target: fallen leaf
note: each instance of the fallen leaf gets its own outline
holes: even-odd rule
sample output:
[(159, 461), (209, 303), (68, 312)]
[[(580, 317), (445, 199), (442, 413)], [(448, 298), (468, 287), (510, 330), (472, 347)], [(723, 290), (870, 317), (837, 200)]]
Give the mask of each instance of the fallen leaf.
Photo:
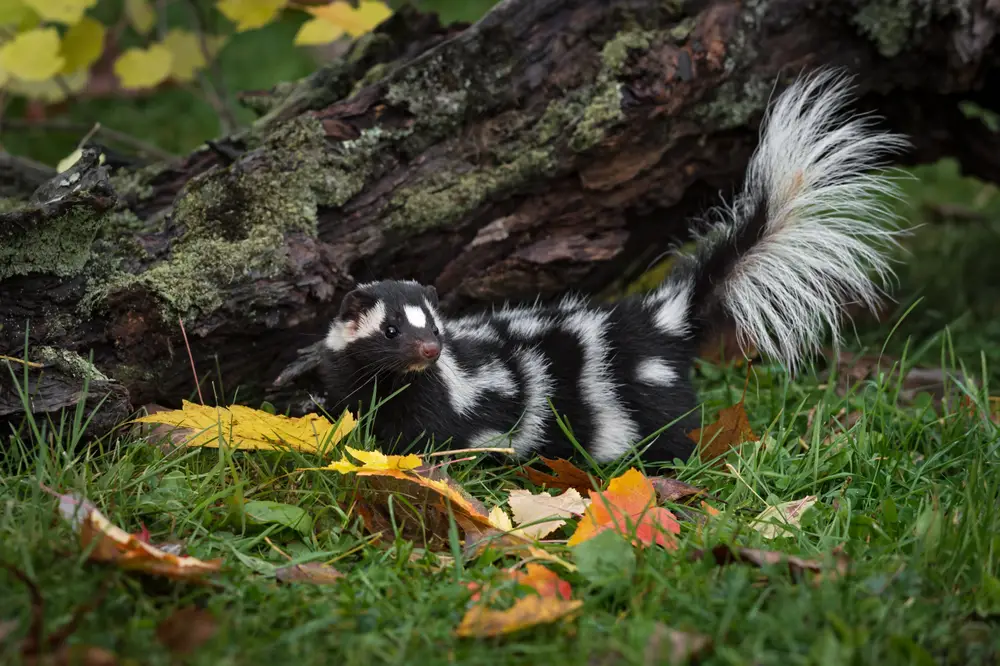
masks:
[(347, 2), (341, 0), (337, 0), (326, 5), (317, 7), (305, 7), (307, 11), (315, 17), (322, 20), (354, 37), (358, 37), (370, 31), (383, 21), (392, 15), (392, 10), (383, 2), (375, 0), (359, 0), (356, 8)]
[(192, 606), (179, 609), (159, 624), (156, 629), (156, 635), (159, 642), (170, 652), (177, 655), (189, 654), (199, 648), (216, 634), (218, 627), (217, 620), (210, 611)]
[(134, 419), (132, 423), (154, 423), (175, 426), (189, 431), (182, 440), (184, 446), (217, 448), (221, 439), (230, 447), (240, 449), (278, 450), (283, 445), (306, 453), (320, 453), (324, 446), (336, 444), (354, 428), (356, 422), (350, 412), (345, 412), (337, 426), (319, 414), (309, 414), (296, 418), (270, 414), (264, 411), (238, 405), (223, 407), (203, 406), (183, 400), (182, 410), (160, 411)]
[(712, 639), (707, 635), (676, 630), (660, 623), (656, 623), (644, 649), (644, 663), (648, 665), (666, 663), (673, 664), (688, 663), (704, 654), (712, 644)]
[(635, 545), (649, 546), (655, 543), (665, 548), (676, 549), (676, 542), (670, 534), (679, 534), (680, 527), (673, 513), (662, 507), (656, 506), (656, 493), (650, 480), (633, 467), (611, 481), (607, 490), (602, 492), (590, 491), (591, 502), (573, 534), (568, 541), (568, 546), (573, 546), (595, 536), (605, 530), (611, 529), (633, 539)]
[(798, 500), (783, 503), (768, 507), (755, 518), (753, 527), (764, 539), (771, 539), (781, 536), (793, 536), (795, 534), (779, 523), (783, 523), (789, 526), (795, 527), (799, 526), (802, 515), (817, 502), (817, 496), (811, 495)]
[(747, 441), (759, 441), (758, 437), (752, 431), (744, 406), (744, 398), (737, 403), (720, 411), (717, 421), (703, 428), (697, 429), (688, 433), (689, 438), (700, 445), (699, 454), (702, 461), (707, 462), (715, 460), (717, 465), (722, 465), (723, 457), (732, 449)]
[(549, 534), (565, 524), (565, 519), (582, 515), (590, 503), (589, 499), (584, 499), (574, 487), (559, 495), (553, 496), (547, 493), (534, 494), (527, 490), (519, 489), (509, 492), (508, 503), (512, 511), (514, 522), (518, 527), (518, 532), (528, 537), (539, 539)]
[(276, 570), (275, 575), (278, 581), (286, 583), (299, 582), (310, 583), (320, 585), (334, 584), (345, 575), (326, 563), (311, 562), (301, 564), (285, 566)]
[(579, 600), (565, 600), (557, 598), (531, 595), (518, 599), (508, 610), (494, 610), (482, 605), (473, 606), (465, 615), (456, 631), (459, 637), (482, 637), (503, 635), (534, 626), (551, 623), (563, 619), (569, 619), (584, 603)]
[(145, 49), (135, 47), (127, 49), (115, 60), (114, 71), (123, 89), (143, 89), (154, 88), (168, 78), (171, 71), (173, 56), (169, 49), (161, 44), (154, 44)]
[(496, 530), (487, 513), (485, 507), (439, 470), (432, 479), (428, 470), (421, 467), (411, 468), (415, 456), (386, 456), (378, 452), (358, 452), (348, 448), (352, 455), (365, 461), (361, 467), (343, 459), (327, 467), (306, 469), (356, 474), (359, 478), (357, 509), (370, 533), (392, 533), (395, 526), (408, 540), (423, 542), (422, 547), (431, 550), (449, 549), (450, 518), (453, 516), (460, 529), (472, 538), (477, 538), (484, 532)]
[(63, 173), (73, 166), (82, 156), (82, 149), (78, 148), (59, 161), (56, 168), (58, 173)]
[(657, 494), (659, 503), (675, 502), (706, 493), (703, 489), (691, 485), (680, 481), (676, 479), (664, 476), (648, 477)]
[(66, 61), (60, 53), (60, 39), (58, 31), (51, 27), (29, 30), (16, 34), (13, 38), (6, 41), (0, 48), (0, 69), (26, 82), (41, 82), (52, 78), (63, 69)]
[(568, 489), (573, 488), (581, 492), (588, 491), (595, 488), (595, 483), (588, 474), (565, 459), (552, 459), (541, 457), (541, 459), (556, 475), (552, 475), (536, 470), (531, 467), (524, 467), (523, 472), (519, 472), (519, 475), (526, 478), (536, 485), (557, 489)]
[(132, 570), (179, 579), (196, 581), (207, 574), (219, 571), (222, 559), (203, 561), (196, 558), (175, 555), (143, 541), (114, 525), (89, 501), (72, 494), (59, 494), (46, 488), (45, 490), (59, 499), (59, 512), (80, 535), (81, 547), (86, 550), (93, 546), (89, 553), (89, 560), (112, 563), (125, 570)]
[(517, 599), (511, 607), (505, 610), (492, 609), (488, 605), (493, 599), (489, 589), (472, 582), (466, 585), (473, 592), (471, 600), (477, 603), (468, 609), (456, 632), (460, 636), (494, 636), (513, 632), (528, 627), (552, 622), (568, 616), (582, 606), (582, 601), (572, 599), (572, 589), (570, 584), (546, 567), (533, 563), (528, 563), (523, 571), (508, 568), (506, 575), (532, 590), (528, 595)]
[(0, 644), (2, 644), (20, 625), (19, 621), (15, 620), (5, 620), (0, 622)]
[[(715, 547), (708, 551), (698, 550), (692, 552), (688, 558), (692, 561), (700, 560), (709, 555), (713, 557), (717, 565), (722, 566), (734, 563), (750, 564), (761, 568), (776, 565), (785, 565), (792, 576), (797, 579), (802, 577), (805, 572), (819, 573), (824, 571), (824, 564), (817, 560), (805, 559), (779, 552), (741, 547), (731, 547), (723, 544)], [(835, 565), (834, 572), (839, 575), (846, 573), (848, 561), (841, 551), (835, 551)]]

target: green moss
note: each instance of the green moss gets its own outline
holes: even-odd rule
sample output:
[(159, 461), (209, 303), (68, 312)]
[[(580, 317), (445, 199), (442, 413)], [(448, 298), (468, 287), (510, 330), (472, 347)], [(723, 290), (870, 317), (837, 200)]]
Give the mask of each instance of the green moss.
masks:
[(605, 43), (601, 52), (602, 65), (604, 70), (612, 74), (620, 73), (629, 56), (630, 50), (647, 49), (658, 34), (652, 31), (636, 30), (619, 32), (614, 38)]
[(156, 163), (134, 171), (121, 169), (109, 178), (114, 191), (124, 200), (129, 201), (143, 201), (152, 196), (154, 190), (151, 184), (152, 180), (168, 168), (167, 164), (161, 163)]
[(36, 272), (49, 273), (62, 277), (74, 275), (81, 271), (91, 255), (91, 246), (103, 219), (86, 205), (73, 206), (65, 213), (29, 230), (25, 234), (5, 238), (0, 245), (0, 279)]
[(418, 231), (452, 224), (487, 201), (508, 196), (522, 186), (548, 174), (556, 165), (551, 149), (540, 149), (525, 150), (516, 160), (492, 168), (482, 169), (459, 175), (450, 174), (432, 179), (416, 187), (406, 189), (394, 198), (393, 205), (400, 207), (388, 220), (389, 226)]
[(620, 84), (613, 83), (599, 86), (590, 102), (586, 107), (573, 132), (569, 142), (569, 147), (576, 152), (583, 152), (597, 145), (604, 138), (606, 131), (624, 119), (624, 114), (621, 109), (621, 101)]
[(389, 64), (385, 63), (378, 63), (367, 70), (363, 76), (356, 82), (348, 96), (352, 97), (364, 88), (384, 78), (390, 68)]
[(962, 26), (969, 21), (971, 0), (953, 0), (949, 2), (934, 2), (930, 0), (875, 0), (866, 4), (854, 15), (853, 20), (863, 34), (870, 38), (876, 45), (881, 55), (888, 57), (894, 57), (903, 51), (909, 41), (935, 21), (946, 18), (956, 18)]
[(108, 377), (99, 371), (93, 364), (76, 353), (68, 350), (45, 346), (34, 347), (31, 352), (32, 360), (46, 365), (50, 365), (71, 376), (80, 379), (85, 379), (91, 381), (111, 381)]
[(754, 78), (744, 82), (728, 80), (717, 88), (713, 99), (696, 107), (693, 113), (710, 121), (720, 129), (729, 129), (743, 126), (756, 114), (763, 111), (772, 89), (772, 83)]

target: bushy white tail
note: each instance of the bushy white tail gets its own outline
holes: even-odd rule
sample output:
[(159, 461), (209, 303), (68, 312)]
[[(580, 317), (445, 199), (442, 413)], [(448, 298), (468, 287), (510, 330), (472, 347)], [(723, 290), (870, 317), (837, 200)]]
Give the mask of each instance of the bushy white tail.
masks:
[(829, 329), (839, 343), (842, 309), (854, 301), (875, 309), (882, 284), (892, 275), (884, 249), (896, 242), (895, 220), (887, 199), (899, 195), (891, 178), (871, 172), (884, 166), (884, 158), (910, 145), (903, 136), (875, 130), (872, 117), (843, 114), (844, 107), (854, 98), (850, 78), (829, 69), (797, 80), (780, 95), (765, 117), (760, 143), (750, 163), (743, 190), (731, 206), (718, 211), (718, 219), (700, 240), (697, 249), (656, 298), (677, 312), (676, 297), (681, 293), (688, 297), (686, 313), (694, 331), (702, 330), (721, 315), (734, 322), (742, 342), (751, 342), (764, 354), (781, 362), (793, 373), (806, 354), (816, 349)]

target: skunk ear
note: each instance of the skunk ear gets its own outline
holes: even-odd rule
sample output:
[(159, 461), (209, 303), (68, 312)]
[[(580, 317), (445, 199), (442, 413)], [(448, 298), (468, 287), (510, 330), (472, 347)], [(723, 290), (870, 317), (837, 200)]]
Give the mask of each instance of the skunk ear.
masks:
[(362, 313), (370, 309), (375, 305), (377, 299), (369, 293), (359, 289), (355, 289), (345, 295), (341, 303), (339, 314), (339, 319), (353, 320), (357, 319)]
[(436, 290), (434, 286), (429, 285), (424, 287), (425, 292), (427, 300), (432, 306), (437, 307), (439, 303), (438, 295)]

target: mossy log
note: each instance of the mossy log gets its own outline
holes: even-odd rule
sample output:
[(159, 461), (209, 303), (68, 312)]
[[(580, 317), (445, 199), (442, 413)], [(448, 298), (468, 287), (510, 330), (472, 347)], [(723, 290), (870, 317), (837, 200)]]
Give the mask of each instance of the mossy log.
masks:
[[(176, 163), (111, 169), (95, 151), (39, 189), (29, 201), (4, 200), (0, 222), (0, 354), (34, 359), (34, 348), (58, 349), (91, 363), (116, 391), (118, 412), (149, 402), (173, 404), (195, 392), (181, 321), (207, 400), (271, 400), (300, 410), (317, 391), (311, 354), (344, 292), (358, 280), (403, 276), (435, 285), (451, 313), (501, 300), (555, 296), (568, 288), (607, 294), (644, 270), (669, 245), (685, 236), (688, 218), (739, 186), (767, 100), (799, 72), (830, 64), (856, 72), (862, 107), (886, 115), (886, 124), (914, 137), (910, 164), (953, 154), (971, 174), (1000, 181), (1000, 142), (978, 120), (959, 111), (963, 100), (1000, 111), (998, 16), (994, 0), (627, 0), (504, 0), (475, 25), (441, 27), (435, 17), (404, 10), (353, 45), (346, 55), (303, 80), (242, 98), (261, 115), (249, 130), (208, 144)], [(10, 378), (0, 375), (0, 415), (16, 415), (20, 404)], [(31, 386), (42, 392), (44, 373), (75, 391), (64, 365), (47, 363)]]

